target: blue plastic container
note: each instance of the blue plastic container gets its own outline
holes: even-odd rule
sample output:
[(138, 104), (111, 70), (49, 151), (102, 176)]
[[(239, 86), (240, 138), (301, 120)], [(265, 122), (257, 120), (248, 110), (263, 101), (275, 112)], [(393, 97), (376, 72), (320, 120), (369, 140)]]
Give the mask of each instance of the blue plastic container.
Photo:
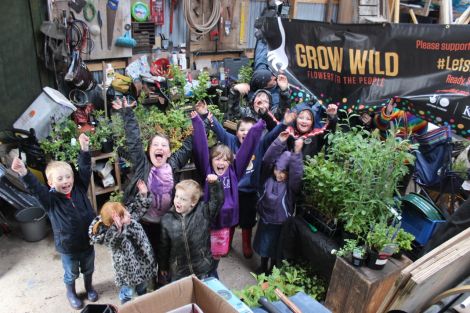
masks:
[(445, 222), (445, 220), (431, 220), (428, 218), (421, 212), (415, 209), (405, 206), (402, 212), (402, 228), (406, 231), (414, 235), (416, 242), (423, 246), (427, 243), (433, 234), (439, 224)]

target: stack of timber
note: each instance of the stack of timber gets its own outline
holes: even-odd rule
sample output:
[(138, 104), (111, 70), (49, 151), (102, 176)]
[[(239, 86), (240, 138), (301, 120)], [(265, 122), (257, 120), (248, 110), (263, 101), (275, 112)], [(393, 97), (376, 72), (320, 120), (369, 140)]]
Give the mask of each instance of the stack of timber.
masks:
[(454, 286), (465, 277), (470, 274), (470, 227), (464, 231), (450, 239), (411, 264), (402, 271), (394, 286), (390, 290), (378, 312), (387, 312), (391, 310), (399, 310), (407, 312), (421, 312), (435, 296), (448, 289)]

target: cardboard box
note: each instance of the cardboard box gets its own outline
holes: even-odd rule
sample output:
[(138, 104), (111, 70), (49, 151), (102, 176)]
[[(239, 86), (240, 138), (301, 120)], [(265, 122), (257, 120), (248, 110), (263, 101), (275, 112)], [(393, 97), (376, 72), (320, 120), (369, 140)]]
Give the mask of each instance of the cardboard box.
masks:
[(119, 313), (165, 313), (185, 305), (193, 303), (197, 304), (204, 313), (238, 313), (235, 309), (219, 295), (213, 291), (202, 282), (194, 276), (190, 276), (179, 280), (153, 292), (139, 297), (134, 300), (127, 303), (119, 309)]
[(217, 279), (212, 277), (203, 280), (204, 284), (221, 296), (240, 313), (253, 313), (253, 311), (244, 303), (237, 297), (224, 285)]
[(199, 307), (197, 304), (192, 303), (176, 309), (168, 312), (169, 313), (204, 313)]

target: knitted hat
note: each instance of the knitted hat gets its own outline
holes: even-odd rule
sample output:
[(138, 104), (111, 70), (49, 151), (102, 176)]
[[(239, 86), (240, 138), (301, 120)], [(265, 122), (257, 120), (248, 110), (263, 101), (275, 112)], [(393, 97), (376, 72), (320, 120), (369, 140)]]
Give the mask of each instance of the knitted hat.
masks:
[(252, 76), (250, 83), (250, 90), (253, 91), (258, 91), (256, 90), (261, 89), (265, 88), (268, 83), (271, 79), (273, 75), (268, 69), (259, 69), (255, 70)]

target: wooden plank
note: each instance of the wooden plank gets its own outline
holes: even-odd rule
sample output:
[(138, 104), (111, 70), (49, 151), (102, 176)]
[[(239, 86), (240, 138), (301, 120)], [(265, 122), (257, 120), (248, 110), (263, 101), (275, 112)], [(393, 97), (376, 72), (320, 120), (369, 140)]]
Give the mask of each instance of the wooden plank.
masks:
[(379, 0), (360, 0), (359, 3), (359, 5), (376, 6), (380, 5), (379, 4)]
[(379, 12), (378, 7), (376, 6), (359, 6), (359, 16), (363, 17), (364, 16), (378, 16)]
[(352, 0), (348, 1), (342, 0), (339, 4), (338, 16), (337, 19), (338, 23), (351, 23), (354, 21), (355, 13), (357, 9), (357, 0)]
[[(124, 60), (110, 60), (110, 61), (106, 63), (111, 63), (114, 69), (121, 69), (126, 68), (127, 64), (128, 63)], [(101, 62), (87, 62), (87, 66), (90, 71), (101, 71), (103, 66)]]
[(404, 257), (400, 260), (390, 259), (384, 269), (377, 271), (364, 267), (356, 268), (341, 258), (337, 258), (328, 290), (325, 305), (334, 312), (367, 313), (376, 313), (386, 295), (397, 279), (402, 269), (412, 262), (407, 258)]

